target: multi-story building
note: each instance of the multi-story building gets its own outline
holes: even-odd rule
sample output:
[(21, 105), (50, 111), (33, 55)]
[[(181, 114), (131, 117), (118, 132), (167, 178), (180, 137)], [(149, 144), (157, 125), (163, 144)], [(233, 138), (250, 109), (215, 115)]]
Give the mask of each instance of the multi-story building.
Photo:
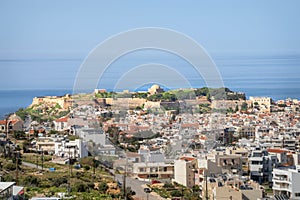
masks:
[(256, 181), (261, 184), (262, 183), (267, 182), (271, 182), (272, 180), (272, 172), (273, 168), (276, 164), (277, 163), (277, 159), (276, 155), (269, 155), (267, 150), (262, 150), (258, 148), (251, 152), (251, 155), (249, 159), (250, 178), (255, 181)]
[(10, 116), (8, 120), (7, 119), (3, 120), (0, 120), (0, 132), (6, 133), (8, 130), (8, 132), (11, 131), (19, 131), (23, 130), (23, 125), (24, 123), (21, 118), (14, 114)]
[(187, 187), (193, 187), (195, 184), (195, 173), (197, 173), (197, 159), (193, 157), (187, 157), (185, 156), (180, 158), (174, 162), (174, 181)]
[(133, 176), (141, 180), (161, 179), (169, 179), (169, 180), (174, 177), (174, 165), (163, 162), (141, 162), (137, 163), (133, 163), (133, 171), (132, 169)]
[(249, 99), (255, 108), (257, 108), (263, 111), (270, 112), (271, 105), (272, 103), (272, 99), (269, 97), (254, 97), (250, 96)]
[(273, 183), (273, 187), (272, 187), (274, 194), (275, 198), (277, 196), (282, 196), (289, 199), (300, 199), (300, 174), (298, 170), (292, 169), (274, 169), (273, 172), (273, 180), (272, 178)]
[(68, 119), (70, 118), (66, 117), (62, 117), (64, 118), (60, 118), (58, 119), (53, 121), (54, 125), (54, 129), (57, 131), (65, 131), (70, 129), (70, 127), (68, 125)]
[(219, 140), (221, 140), (222, 141), (224, 145), (229, 145), (233, 143), (233, 142), (237, 142), (239, 138), (237, 133), (234, 127), (229, 127), (225, 128), (223, 133), (220, 134), (220, 136)]
[(239, 127), (237, 130), (239, 134), (240, 138), (255, 139), (255, 126), (241, 126), (243, 127)]
[(39, 151), (47, 151), (49, 153), (54, 153), (55, 151), (55, 140), (53, 138), (49, 137), (41, 137), (40, 139), (39, 137), (36, 143), (36, 149)]
[(242, 174), (242, 157), (237, 155), (216, 155), (215, 158), (217, 165), (221, 167), (224, 172), (235, 174)]
[(73, 141), (65, 141), (55, 142), (55, 155), (61, 157), (82, 158), (88, 156), (88, 152), (86, 147), (82, 140), (80, 139), (76, 139)]

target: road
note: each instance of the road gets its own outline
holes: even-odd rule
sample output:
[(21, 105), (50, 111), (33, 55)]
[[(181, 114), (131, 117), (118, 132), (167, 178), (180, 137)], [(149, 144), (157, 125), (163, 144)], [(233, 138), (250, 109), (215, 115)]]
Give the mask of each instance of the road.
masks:
[[(31, 163), (23, 161), (22, 160), (22, 165), (32, 168), (36, 168), (37, 167), (36, 164)], [(42, 168), (42, 167), (38, 165), (38, 169), (41, 170), (43, 169)], [(46, 168), (45, 168), (43, 170), (48, 171), (50, 170)]]
[[(160, 196), (153, 192), (149, 193), (147, 199), (147, 193), (145, 193), (143, 188), (147, 187), (144, 185), (148, 183), (149, 182), (140, 181), (136, 179), (134, 179), (130, 177), (126, 177), (126, 186), (131, 187), (132, 190), (136, 192), (135, 198), (136, 197), (137, 199), (146, 200), (161, 200), (165, 199), (161, 197)], [(115, 179), (119, 181), (123, 186), (123, 175), (119, 174), (116, 174), (115, 177)]]

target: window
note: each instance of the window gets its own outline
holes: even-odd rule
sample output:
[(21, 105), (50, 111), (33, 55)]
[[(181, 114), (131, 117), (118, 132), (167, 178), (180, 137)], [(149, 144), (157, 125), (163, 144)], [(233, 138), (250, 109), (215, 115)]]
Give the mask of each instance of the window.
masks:
[(262, 154), (260, 153), (253, 153), (253, 156), (251, 157), (262, 157)]
[(259, 165), (260, 163), (260, 161), (252, 161), (252, 164), (255, 165)]
[(300, 193), (295, 193), (295, 197), (300, 197)]

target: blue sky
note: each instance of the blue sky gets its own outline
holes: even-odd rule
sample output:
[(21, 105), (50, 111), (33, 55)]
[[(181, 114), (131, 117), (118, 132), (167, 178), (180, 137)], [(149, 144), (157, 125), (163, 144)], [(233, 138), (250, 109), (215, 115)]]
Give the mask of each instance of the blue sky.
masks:
[[(33, 88), (37, 87), (42, 88), (60, 88), (70, 87), (81, 62), (95, 46), (105, 39), (110, 36), (129, 29), (143, 27), (160, 27), (174, 29), (190, 36), (203, 46), (211, 55), (243, 54), (298, 54), (300, 50), (300, 11), (300, 1), (294, 0), (284, 1), (268, 0), (264, 1), (258, 0), (241, 1), (237, 0), (215, 1), (76, 1), (72, 0), (60, 1), (35, 1), (29, 0), (25, 1), (4, 0), (0, 2), (0, 61), (0, 68), (2, 72), (2, 78), (0, 82), (0, 89)], [(70, 61), (46, 63), (39, 61), (31, 65), (29, 59), (75, 59)], [(10, 86), (6, 85), (9, 80), (15, 81)], [(60, 75), (67, 71), (69, 75)], [(24, 65), (22, 59), (28, 60)]]

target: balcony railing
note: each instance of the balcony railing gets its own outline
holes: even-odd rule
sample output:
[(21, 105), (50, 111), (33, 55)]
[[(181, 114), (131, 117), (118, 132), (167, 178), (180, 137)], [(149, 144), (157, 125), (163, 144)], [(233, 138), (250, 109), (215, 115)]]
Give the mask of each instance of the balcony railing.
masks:
[(282, 181), (289, 182), (290, 180), (288, 178), (275, 176), (272, 178), (277, 181)]
[(283, 185), (274, 184), (272, 188), (274, 190), (276, 190), (283, 191), (281, 190), (286, 191), (290, 191), (291, 189), (289, 186)]

